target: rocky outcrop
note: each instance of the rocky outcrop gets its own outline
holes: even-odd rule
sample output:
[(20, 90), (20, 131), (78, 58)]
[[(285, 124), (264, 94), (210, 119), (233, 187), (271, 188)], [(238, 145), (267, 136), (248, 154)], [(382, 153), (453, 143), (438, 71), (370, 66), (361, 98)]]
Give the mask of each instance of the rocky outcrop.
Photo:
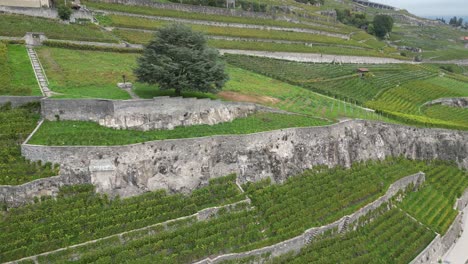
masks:
[(468, 132), (437, 129), (425, 129), (360, 120), (354, 120), (324, 127), (294, 128), (246, 135), (216, 136), (200, 138), (155, 141), (123, 146), (87, 146), (63, 147), (28, 145), (22, 145), (22, 152), (25, 157), (34, 161), (38, 160), (60, 164), (62, 168), (74, 171), (78, 169), (88, 170), (89, 180), (97, 186), (99, 191), (128, 196), (151, 190), (164, 189), (174, 192), (188, 192), (208, 183), (208, 179), (236, 173), (240, 183), (270, 178), (276, 182), (282, 182), (288, 177), (318, 165), (336, 166), (337, 165), (348, 166), (357, 161), (383, 159), (390, 156), (403, 156), (413, 159), (437, 159), (454, 161), (464, 168), (468, 168)]
[(468, 97), (463, 97), (459, 98), (442, 98), (431, 101), (424, 104), (424, 106), (428, 106), (435, 105), (439, 104), (452, 107), (463, 108), (468, 108)]

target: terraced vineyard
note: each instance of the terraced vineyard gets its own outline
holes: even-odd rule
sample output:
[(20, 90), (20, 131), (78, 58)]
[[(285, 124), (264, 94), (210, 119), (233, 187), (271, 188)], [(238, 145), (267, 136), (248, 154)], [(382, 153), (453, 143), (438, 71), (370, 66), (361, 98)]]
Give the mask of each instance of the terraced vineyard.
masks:
[(39, 118), (37, 105), (31, 105), (16, 109), (11, 109), (8, 105), (0, 106), (0, 181), (0, 185), (18, 185), (38, 179), (57, 175), (58, 171), (58, 167), (51, 164), (42, 164), (39, 162), (31, 162), (26, 160), (21, 156), (20, 145), (33, 130), (36, 126)]
[(397, 209), (393, 209), (379, 215), (369, 224), (357, 230), (342, 235), (326, 236), (321, 237), (302, 250), (297, 256), (287, 255), (266, 262), (270, 264), (289, 263), (340, 263), (344, 260), (348, 263), (374, 263), (378, 260), (379, 263), (392, 263), (405, 264), (410, 262), (417, 256), (417, 252), (422, 251), (434, 238), (436, 235), (414, 221), (402, 212)]
[[(231, 252), (239, 252), (272, 244), (292, 237), (311, 227), (324, 225), (354, 211), (383, 194), (394, 181), (420, 170), (439, 175), (430, 182), (443, 181), (450, 186), (461, 183), (468, 185), (468, 175), (452, 165), (437, 163), (430, 164), (402, 159), (389, 159), (384, 161), (356, 164), (350, 169), (318, 167), (299, 176), (290, 178), (281, 185), (271, 185), (269, 181), (263, 181), (243, 186), (247, 193), (241, 194), (234, 182), (235, 175), (211, 181), (210, 185), (194, 192), (191, 196), (167, 195), (162, 192), (154, 192), (122, 200), (110, 200), (105, 196), (91, 192), (94, 187), (87, 185), (63, 188), (57, 200), (45, 199), (41, 202), (8, 211), (0, 224), (2, 240), (1, 260), (6, 261), (102, 237), (106, 239), (40, 256), (39, 262), (60, 262), (72, 259), (80, 263), (126, 261), (134, 263), (148, 262), (183, 263), (195, 261), (207, 256)], [(384, 206), (369, 217), (378, 218), (369, 225), (337, 238), (327, 236), (311, 244), (314, 250), (303, 249), (310, 253), (322, 248), (322, 253), (333, 259), (346, 257), (348, 250), (333, 250), (339, 240), (362, 241), (355, 246), (365, 248), (370, 251), (359, 251), (366, 258), (379, 256), (404, 260), (412, 259), (436, 235), (425, 227), (418, 224), (396, 209), (387, 212)], [(246, 195), (253, 203), (249, 206), (240, 204), (234, 211), (221, 211), (213, 218), (198, 222), (194, 217), (184, 218), (166, 225), (154, 225), (179, 216), (188, 216), (201, 209), (210, 206), (230, 203), (242, 200)], [(385, 241), (389, 237), (400, 244), (370, 243), (371, 237)], [(425, 185), (421, 191), (410, 195), (411, 200), (425, 194), (424, 189), (431, 185)], [(118, 236), (111, 235), (150, 225), (147, 229), (131, 231)], [(450, 172), (458, 177), (445, 176), (444, 172)], [(439, 204), (429, 204), (431, 209)]]
[[(425, 115), (423, 104), (430, 101), (440, 98), (449, 97), (461, 97), (468, 96), (468, 84), (463, 82), (443, 77), (436, 77), (421, 81), (413, 81), (396, 88), (391, 89), (383, 93), (375, 100), (367, 102), (366, 105), (372, 108), (390, 112), (394, 115), (399, 116), (409, 121), (414, 120), (421, 122), (447, 127), (467, 128), (464, 121), (460, 119), (463, 116), (458, 116), (456, 109), (447, 111), (445, 107), (441, 108), (439, 107), (433, 108), (429, 115)], [(444, 117), (444, 110), (449, 115)]]
[[(225, 55), (226, 59), (230, 64), (290, 83), (318, 92), (362, 103), (372, 99), (384, 90), (398, 86), (412, 80), (428, 78), (435, 75), (435, 73), (419, 66), (415, 65), (395, 64), (397, 65), (359, 65), (359, 66), (348, 64), (319, 64), (290, 62), (272, 59), (255, 57), (250, 57), (239, 55)], [(356, 72), (357, 67), (370, 69), (370, 75), (363, 78), (359, 77)]]
[(30, 61), (24, 46), (16, 45), (7, 45), (1, 42), (0, 43), (0, 95), (9, 95), (20, 96), (30, 95), (41, 96), (41, 91), (36, 81), (34, 73), (30, 65)]

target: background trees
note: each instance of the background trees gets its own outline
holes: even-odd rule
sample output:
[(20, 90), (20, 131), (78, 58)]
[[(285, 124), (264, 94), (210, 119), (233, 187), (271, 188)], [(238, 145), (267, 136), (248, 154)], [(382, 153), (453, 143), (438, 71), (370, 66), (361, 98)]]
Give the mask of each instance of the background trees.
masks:
[(181, 95), (181, 91), (187, 91), (192, 90), (204, 92), (214, 92), (218, 91), (222, 88), (228, 77), (224, 69), (224, 64), (221, 60), (217, 51), (206, 46), (206, 41), (204, 35), (200, 33), (192, 31), (189, 27), (178, 24), (173, 24), (158, 30), (155, 39), (150, 42), (137, 62), (139, 66), (134, 71), (138, 81), (153, 84), (158, 84), (161, 89), (175, 89), (176, 95)]
[(373, 29), (376, 36), (380, 38), (384, 38), (387, 34), (391, 32), (393, 27), (393, 22), (394, 24), (393, 18), (387, 15), (377, 15), (374, 17), (373, 24)]

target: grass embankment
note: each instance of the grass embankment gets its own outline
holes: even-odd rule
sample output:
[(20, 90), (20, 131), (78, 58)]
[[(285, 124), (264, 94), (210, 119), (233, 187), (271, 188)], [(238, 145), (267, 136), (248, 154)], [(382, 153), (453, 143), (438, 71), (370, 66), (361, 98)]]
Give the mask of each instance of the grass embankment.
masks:
[(25, 47), (21, 45), (7, 45), (0, 42), (0, 95), (29, 96), (29, 95), (36, 96), (41, 96), (42, 94), (37, 82)]
[(0, 36), (4, 36), (23, 37), (26, 32), (44, 32), (48, 38), (56, 39), (86, 41), (103, 42), (118, 42), (110, 33), (103, 31), (97, 26), (93, 24), (80, 25), (76, 24), (68, 24), (61, 23), (57, 20), (48, 19), (17, 15), (0, 14)]
[(235, 119), (231, 122), (222, 123), (214, 125), (197, 125), (186, 127), (177, 127), (173, 130), (133, 131), (135, 130), (118, 130), (101, 126), (93, 122), (71, 121), (45, 121), (41, 127), (29, 142), (30, 144), (53, 145), (122, 145), (157, 140), (200, 137), (206, 136), (221, 135), (246, 134), (280, 129), (292, 127), (298, 127), (317, 126), (330, 124), (330, 122), (305, 116), (267, 113), (257, 113), (245, 118), (241, 118)]
[[(131, 232), (119, 237), (114, 237), (94, 243), (39, 257), (39, 262), (64, 262), (72, 258), (79, 263), (102, 262), (117, 262), (190, 263), (208, 256), (232, 252), (239, 252), (279, 242), (301, 233), (309, 228), (328, 224), (374, 200), (386, 192), (389, 185), (399, 179), (421, 170), (428, 173), (439, 172), (440, 178), (428, 181), (419, 192), (409, 194), (416, 197), (426, 188), (440, 188), (433, 183), (442, 181), (449, 186), (457, 184), (462, 188), (468, 186), (468, 174), (460, 171), (453, 165), (394, 159), (388, 159), (384, 161), (354, 164), (351, 169), (319, 167), (287, 180), (282, 185), (273, 185), (267, 180), (243, 186), (253, 205), (251, 209), (227, 213), (221, 211), (216, 218), (200, 222), (190, 219), (172, 224), (167, 227), (157, 226), (141, 232)], [(160, 191), (128, 199), (110, 201), (104, 196), (90, 192), (91, 188), (87, 186), (62, 189), (59, 199), (50, 199), (6, 212), (5, 217), (0, 224), (2, 240), (1, 261), (7, 261), (132, 229), (164, 221), (170, 218), (189, 214), (204, 207), (234, 201), (240, 197), (232, 176), (219, 180), (187, 197), (179, 195), (169, 196)], [(343, 235), (328, 234), (317, 238), (299, 256), (299, 260), (318, 250), (319, 255), (325, 254), (332, 261), (346, 258), (358, 263), (363, 260), (376, 258), (406, 263), (413, 258), (435, 237), (435, 233), (414, 221), (396, 208), (386, 213), (383, 207), (362, 219), (361, 223), (374, 219), (369, 225)], [(440, 204), (428, 201), (423, 211), (439, 208)], [(449, 204), (454, 202), (454, 192), (440, 198)], [(444, 176), (443, 170), (456, 172), (460, 177)], [(442, 210), (455, 211), (450, 207), (444, 206)], [(445, 217), (444, 222), (450, 223), (451, 219)], [(350, 249), (356, 249), (351, 257)], [(353, 248), (343, 247), (342, 243)]]
[(20, 146), (36, 126), (39, 119), (39, 106), (34, 104), (12, 110), (8, 105), (4, 106), (0, 106), (0, 185), (17, 185), (32, 181), (41, 178), (58, 175), (58, 167), (51, 164), (42, 165), (41, 162), (31, 162), (26, 160), (21, 154)]

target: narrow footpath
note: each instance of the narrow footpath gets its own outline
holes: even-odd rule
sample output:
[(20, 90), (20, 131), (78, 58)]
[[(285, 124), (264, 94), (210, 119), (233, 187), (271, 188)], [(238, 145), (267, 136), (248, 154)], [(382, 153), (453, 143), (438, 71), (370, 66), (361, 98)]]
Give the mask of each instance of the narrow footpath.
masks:
[(448, 264), (465, 264), (468, 260), (468, 206), (464, 209), (463, 224), (463, 229), (464, 231), (461, 236), (456, 243), (447, 253), (444, 257), (443, 259), (444, 259), (443, 263)]

